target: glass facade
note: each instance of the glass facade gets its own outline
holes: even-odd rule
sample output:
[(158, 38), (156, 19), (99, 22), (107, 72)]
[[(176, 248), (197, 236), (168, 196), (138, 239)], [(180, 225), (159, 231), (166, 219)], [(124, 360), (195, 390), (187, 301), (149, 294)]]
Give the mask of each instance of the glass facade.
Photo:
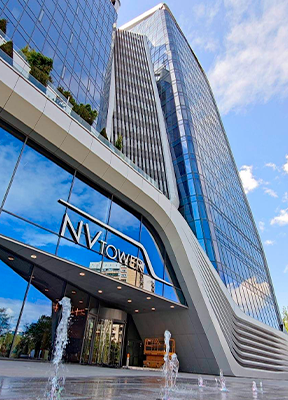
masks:
[(2, 0), (0, 4), (0, 19), (4, 18), (8, 20), (7, 29), (7, 34), (13, 41), (14, 45), (21, 49), (27, 45), (53, 59), (53, 70), (51, 74), (54, 86), (60, 86), (70, 91), (77, 102), (90, 105), (99, 112), (102, 99), (107, 69), (111, 55), (111, 50), (113, 26), (117, 19), (117, 13), (110, 0), (45, 0)]
[[(160, 239), (146, 220), (139, 214), (128, 208), (116, 198), (95, 185), (76, 171), (69, 168), (37, 146), (31, 140), (15, 136), (9, 132), (10, 127), (0, 128), (0, 175), (3, 182), (0, 203), (0, 233), (7, 236), (83, 266), (177, 302), (185, 302), (165, 249)], [(167, 281), (168, 285), (152, 277), (149, 260), (158, 278)], [(143, 254), (142, 246), (146, 249), (149, 259)], [(83, 224), (78, 231), (78, 225), (82, 220)], [(67, 208), (63, 202), (70, 203)]]
[(165, 118), (180, 199), (180, 211), (185, 218), (237, 304), (249, 315), (278, 329), (281, 321), (264, 253), (251, 212), (238, 175), (237, 170), (213, 95), (206, 77), (197, 59), (167, 6), (163, 7), (133, 27), (130, 31), (146, 35), (149, 40), (152, 59), (163, 111)]

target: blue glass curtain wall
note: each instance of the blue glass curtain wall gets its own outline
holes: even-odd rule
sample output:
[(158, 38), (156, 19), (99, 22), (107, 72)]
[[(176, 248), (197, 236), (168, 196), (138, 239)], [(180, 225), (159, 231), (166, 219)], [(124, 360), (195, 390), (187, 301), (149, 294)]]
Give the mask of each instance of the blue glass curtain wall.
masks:
[(280, 321), (275, 298), (267, 270), (267, 266), (253, 219), (237, 173), (237, 169), (230, 150), (228, 141), (208, 82), (203, 71), (184, 36), (168, 11), (161, 9), (142, 21), (130, 30), (136, 33), (145, 34), (150, 42), (150, 50), (162, 108), (165, 118), (180, 200), (180, 211), (186, 220), (237, 304), (249, 315), (278, 329)]
[[(114, 197), (92, 183), (83, 176), (46, 152), (29, 139), (24, 142), (9, 132), (7, 126), (0, 129), (0, 166), (1, 186), (0, 233), (73, 262), (165, 297), (176, 302), (185, 302), (171, 264), (161, 241), (157, 234), (149, 224), (140, 214), (128, 208)], [(72, 235), (70, 226), (60, 235), (61, 227), (66, 213), (70, 222), (77, 232), (78, 223), (82, 220), (83, 224), (77, 241)], [(172, 284), (172, 287), (154, 280), (149, 273), (149, 267), (141, 248), (142, 244), (146, 250), (153, 268), (157, 276)], [(88, 224), (90, 243), (97, 235), (97, 239), (89, 249), (87, 242), (87, 228)], [(135, 261), (135, 266), (124, 262), (128, 255)], [(102, 222), (117, 230), (118, 234), (103, 227)], [(63, 204), (59, 203), (59, 199), (78, 209), (67, 207)], [(138, 246), (126, 240), (125, 236), (137, 242)], [(80, 216), (77, 209), (85, 214)], [(118, 256), (113, 253), (116, 248)], [(121, 253), (122, 260), (118, 259)]]
[(103, 94), (106, 72), (111, 52), (113, 25), (117, 19), (117, 14), (110, 0), (45, 0), (3, 0), (0, 5), (0, 19), (7, 19), (7, 35), (11, 38), (16, 46), (21, 49), (27, 45), (53, 59), (52, 79), (55, 86), (61, 86), (72, 93), (77, 102), (90, 105), (99, 112), (101, 99)]

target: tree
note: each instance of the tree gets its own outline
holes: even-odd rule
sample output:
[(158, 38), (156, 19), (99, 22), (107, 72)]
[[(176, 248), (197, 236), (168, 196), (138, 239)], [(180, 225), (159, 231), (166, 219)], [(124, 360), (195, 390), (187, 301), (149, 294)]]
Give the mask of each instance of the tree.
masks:
[(22, 354), (30, 354), (33, 349), (36, 351), (34, 357), (38, 358), (40, 354), (40, 350), (50, 350), (51, 346), (51, 338), (52, 318), (49, 316), (42, 315), (36, 323), (32, 323), (25, 326), (25, 330), (17, 347), (17, 353)]
[(0, 19), (0, 29), (6, 36), (7, 24), (7, 20), (5, 19)]
[(8, 314), (5, 308), (0, 308), (0, 336), (4, 335), (9, 332), (11, 326), (10, 324), (11, 318)]
[(118, 136), (118, 137), (116, 141), (115, 146), (118, 150), (122, 151), (123, 145), (123, 138), (121, 134), (119, 135)]
[(288, 307), (283, 307), (283, 322), (285, 327), (288, 333)]
[(45, 86), (47, 86), (48, 82), (52, 82), (52, 78), (51, 78), (50, 74), (53, 68), (53, 60), (45, 56), (41, 53), (29, 48), (28, 44), (27, 46), (22, 49), (22, 53), (26, 56), (28, 62), (31, 68), (30, 73), (33, 76), (41, 83)]
[(65, 90), (60, 85), (57, 89), (62, 95), (68, 99), (72, 106), (72, 110), (75, 112), (88, 123), (92, 125), (96, 118), (98, 114), (97, 110), (93, 110), (90, 104), (85, 105), (81, 103), (79, 105), (73, 97), (70, 91)]
[(9, 57), (13, 58), (13, 42), (11, 41), (7, 41), (7, 42), (1, 45), (0, 48), (2, 51), (6, 53)]

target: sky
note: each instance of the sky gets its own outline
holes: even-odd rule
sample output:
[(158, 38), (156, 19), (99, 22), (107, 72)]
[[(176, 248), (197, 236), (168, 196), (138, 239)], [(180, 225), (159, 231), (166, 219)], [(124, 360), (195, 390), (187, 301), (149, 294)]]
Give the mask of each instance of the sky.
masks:
[[(211, 85), (243, 184), (263, 244), (280, 309), (288, 305), (288, 122), (288, 0), (167, 0), (167, 4), (174, 15), (206, 73)], [(119, 11), (118, 27), (158, 4), (157, 0), (136, 1), (132, 0), (121, 0), (121, 7)]]

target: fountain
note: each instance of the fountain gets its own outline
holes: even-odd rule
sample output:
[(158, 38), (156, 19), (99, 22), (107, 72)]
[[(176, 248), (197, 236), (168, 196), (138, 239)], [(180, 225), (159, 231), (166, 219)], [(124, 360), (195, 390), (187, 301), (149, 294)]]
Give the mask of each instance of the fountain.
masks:
[(255, 381), (253, 381), (252, 384), (252, 389), (253, 393), (257, 393), (258, 392), (257, 385)]
[(179, 362), (176, 354), (174, 353), (172, 354), (171, 359), (171, 361), (169, 357), (170, 345), (171, 334), (167, 329), (164, 333), (165, 351), (164, 359), (163, 372), (165, 380), (164, 391), (164, 395), (163, 400), (169, 400), (170, 398), (170, 391), (176, 388), (176, 382), (178, 374), (179, 366)]
[(47, 400), (60, 400), (61, 393), (64, 388), (64, 378), (59, 377), (59, 369), (65, 348), (68, 342), (68, 329), (71, 312), (71, 302), (69, 298), (63, 297), (59, 303), (62, 307), (62, 317), (60, 322), (58, 325), (56, 333), (56, 338), (54, 354), (53, 362), (54, 368), (54, 376), (48, 381), (51, 387), (46, 396)]
[(224, 392), (228, 392), (228, 389), (226, 387), (226, 382), (223, 374), (223, 370), (221, 368), (220, 370), (220, 391)]
[(176, 381), (178, 376), (179, 366), (179, 361), (177, 357), (177, 354), (173, 353), (171, 357), (170, 365), (171, 373), (171, 388), (174, 389), (176, 388)]
[(263, 384), (261, 380), (259, 387), (260, 385), (260, 390), (262, 394), (264, 392), (263, 388)]
[(198, 378), (198, 386), (199, 388), (203, 388), (204, 386), (203, 379), (200, 375)]

